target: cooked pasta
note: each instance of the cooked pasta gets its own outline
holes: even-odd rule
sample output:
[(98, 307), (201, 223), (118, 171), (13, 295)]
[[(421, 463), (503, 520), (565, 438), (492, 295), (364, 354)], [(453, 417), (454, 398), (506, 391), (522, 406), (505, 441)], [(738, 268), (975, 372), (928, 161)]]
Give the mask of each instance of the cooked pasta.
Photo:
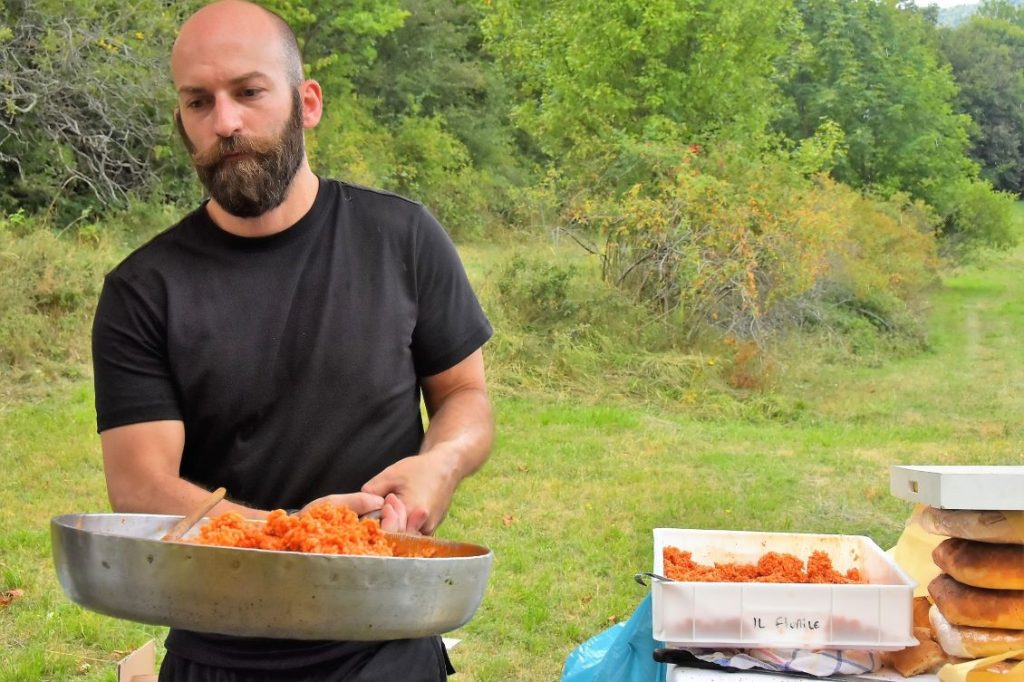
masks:
[(247, 520), (236, 512), (227, 512), (212, 519), (201, 527), (198, 535), (190, 541), (199, 544), (312, 553), (358, 555), (395, 556), (394, 546), (375, 519), (360, 519), (352, 509), (321, 502), (298, 514), (290, 515), (280, 509), (272, 511), (264, 522)]
[(805, 570), (803, 561), (791, 554), (768, 552), (761, 556), (756, 564), (722, 563), (707, 565), (693, 561), (691, 552), (681, 550), (672, 546), (665, 546), (663, 552), (664, 571), (667, 578), (687, 582), (763, 582), (786, 583), (865, 583), (858, 569), (854, 568), (847, 571), (845, 575), (835, 571), (828, 555), (820, 550), (812, 552)]

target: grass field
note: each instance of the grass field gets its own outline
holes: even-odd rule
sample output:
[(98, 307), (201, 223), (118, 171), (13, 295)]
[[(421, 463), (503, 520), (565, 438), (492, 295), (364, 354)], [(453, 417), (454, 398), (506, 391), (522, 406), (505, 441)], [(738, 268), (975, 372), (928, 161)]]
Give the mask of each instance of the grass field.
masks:
[[(473, 622), (452, 635), (463, 640), (452, 653), (460, 681), (555, 680), (571, 648), (631, 612), (645, 594), (631, 576), (651, 566), (651, 529), (658, 526), (867, 534), (886, 547), (896, 540), (910, 506), (888, 493), (888, 466), (898, 463), (1024, 463), (1024, 345), (1024, 248), (979, 267), (949, 273), (933, 299), (928, 352), (870, 367), (827, 363), (827, 354), (804, 349), (819, 361), (783, 362), (775, 399), (791, 407), (768, 418), (751, 409), (736, 417), (664, 403), (655, 406), (627, 399), (580, 399), (580, 391), (558, 394), (496, 390), (495, 403), (499, 436), (490, 463), (462, 486), (441, 535), (489, 545), (497, 557), (485, 599)], [(161, 642), (162, 630), (110, 619), (77, 608), (64, 597), (55, 579), (49, 549), (48, 520), (57, 513), (107, 510), (89, 384), (75, 383), (55, 389), (47, 399), (0, 405), (0, 592), (17, 589), (25, 594), (0, 610), (0, 680), (112, 680), (114, 660), (153, 636)], [(469, 262), (487, 257), (469, 250)]]

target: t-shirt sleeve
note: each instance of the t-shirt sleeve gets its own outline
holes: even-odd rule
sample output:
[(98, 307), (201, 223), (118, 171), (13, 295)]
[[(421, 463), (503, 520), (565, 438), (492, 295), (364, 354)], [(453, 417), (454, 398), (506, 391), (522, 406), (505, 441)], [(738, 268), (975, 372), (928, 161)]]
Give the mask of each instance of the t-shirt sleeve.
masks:
[(156, 420), (180, 420), (182, 416), (176, 390), (170, 373), (165, 340), (165, 327), (157, 307), (115, 271), (105, 279), (93, 324), (92, 344), (97, 420), (97, 428), (100, 432), (118, 426)]
[(492, 335), (492, 328), (471, 286), (454, 245), (437, 220), (423, 208), (415, 234), (416, 284), (418, 307), (417, 320), (412, 336), (413, 358), (418, 376), (431, 376), (453, 367), (482, 346)]

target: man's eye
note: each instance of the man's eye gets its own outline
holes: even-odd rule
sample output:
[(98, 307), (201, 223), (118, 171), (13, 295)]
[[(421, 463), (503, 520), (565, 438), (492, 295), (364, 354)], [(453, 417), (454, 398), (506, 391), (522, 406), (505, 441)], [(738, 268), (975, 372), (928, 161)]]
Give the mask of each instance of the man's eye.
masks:
[(203, 100), (195, 99), (197, 100), (191, 100), (186, 103), (186, 108), (193, 109), (197, 109), (203, 106)]
[(247, 88), (241, 91), (244, 97), (253, 97), (259, 94), (260, 90), (256, 88)]

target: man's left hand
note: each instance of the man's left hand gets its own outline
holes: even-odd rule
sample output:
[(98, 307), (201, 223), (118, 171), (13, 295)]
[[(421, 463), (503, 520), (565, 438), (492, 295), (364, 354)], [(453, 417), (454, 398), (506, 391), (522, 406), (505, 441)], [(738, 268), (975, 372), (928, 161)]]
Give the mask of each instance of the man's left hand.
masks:
[(413, 533), (432, 534), (446, 514), (459, 481), (454, 474), (455, 469), (443, 453), (430, 451), (405, 458), (386, 468), (362, 487), (363, 492), (385, 497), (393, 493), (404, 503), (406, 514), (406, 532)]
[(493, 438), (493, 421), (485, 383), (482, 351), (478, 349), (451, 368), (421, 379), (424, 401), (430, 419), (419, 454), (399, 460), (368, 481), (362, 488), (362, 492), (386, 497), (393, 493), (404, 503), (406, 511), (406, 532), (432, 534), (446, 515), (456, 488), (462, 479), (476, 470), (487, 458)]

